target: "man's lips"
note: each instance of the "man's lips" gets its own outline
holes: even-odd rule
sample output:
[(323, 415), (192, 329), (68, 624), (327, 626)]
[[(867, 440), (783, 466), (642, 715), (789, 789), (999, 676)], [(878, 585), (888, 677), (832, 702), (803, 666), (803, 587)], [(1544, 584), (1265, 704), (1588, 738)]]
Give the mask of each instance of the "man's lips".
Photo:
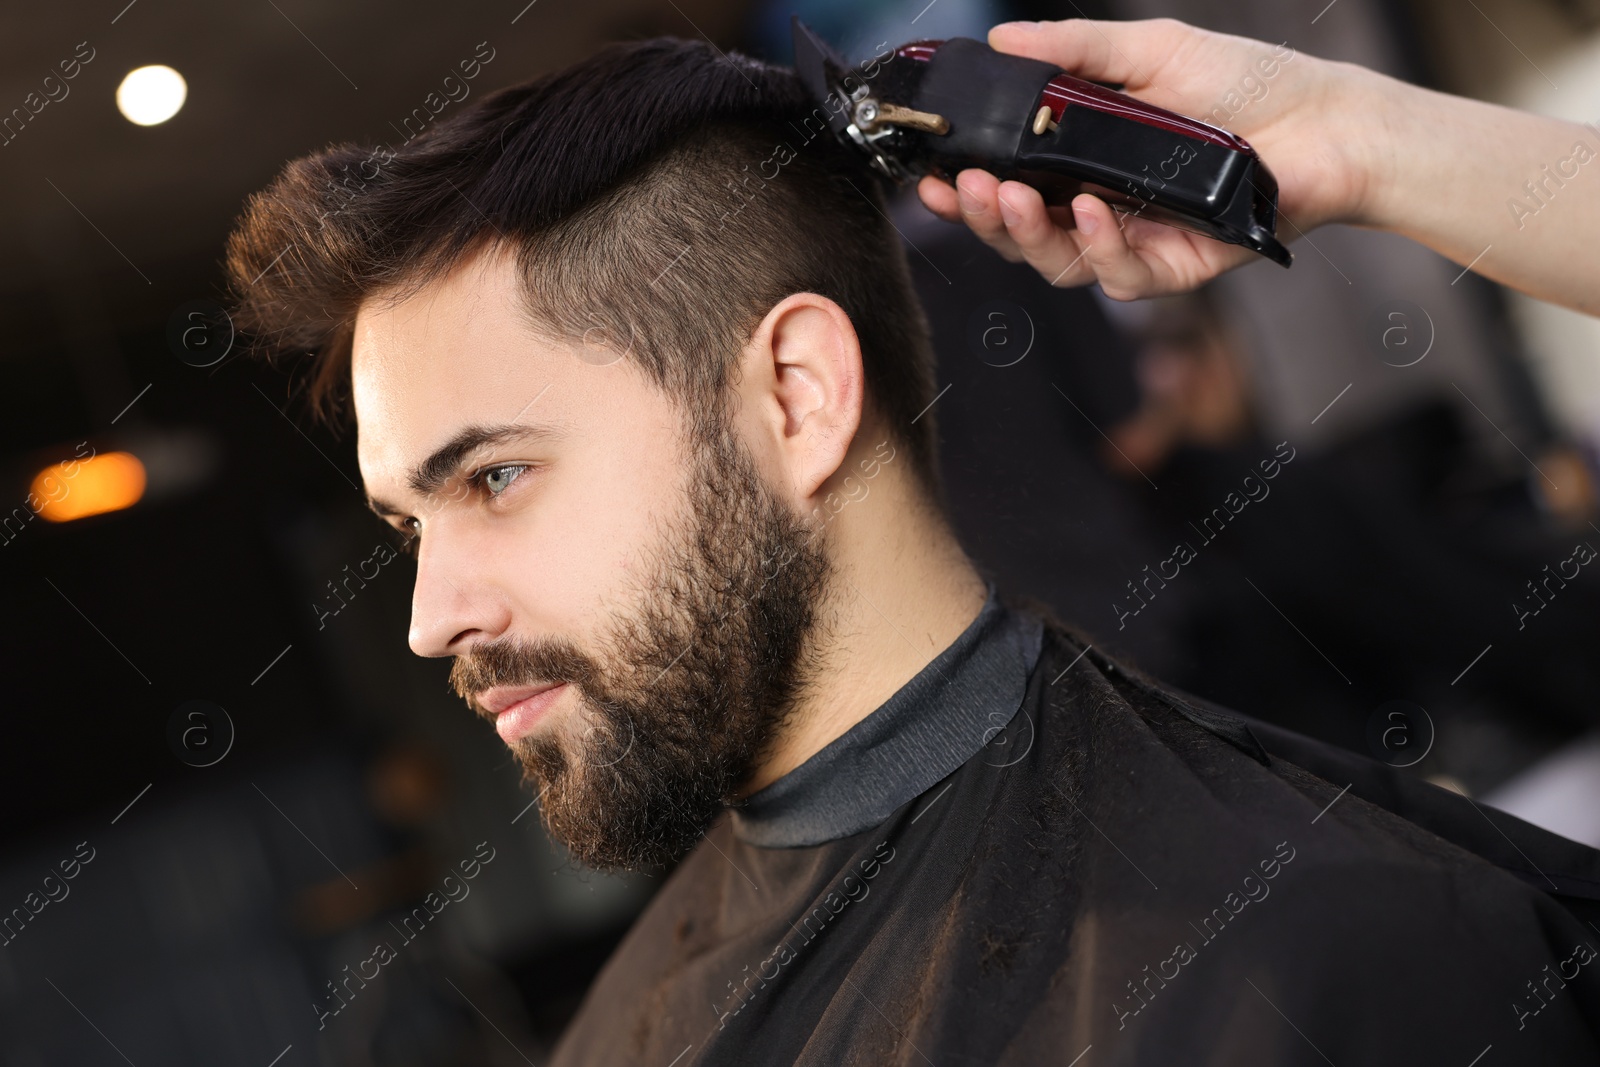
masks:
[(517, 687), (495, 687), (478, 694), (476, 703), (494, 718), (497, 732), (506, 743), (510, 744), (528, 735), (566, 689), (566, 683), (548, 683), (540, 685)]

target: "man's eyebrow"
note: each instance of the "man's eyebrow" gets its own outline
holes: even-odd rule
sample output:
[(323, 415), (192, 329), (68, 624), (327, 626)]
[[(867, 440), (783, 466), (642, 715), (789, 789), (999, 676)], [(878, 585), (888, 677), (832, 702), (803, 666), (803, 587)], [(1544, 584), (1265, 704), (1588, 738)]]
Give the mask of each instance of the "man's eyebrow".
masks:
[[(425, 497), (435, 494), (457, 474), (465, 461), (476, 451), (511, 442), (560, 439), (565, 434), (552, 427), (512, 423), (489, 426), (470, 425), (459, 430), (453, 437), (418, 464), (407, 477), (408, 487), (414, 492)], [(399, 516), (404, 514), (399, 508), (369, 495), (367, 499), (369, 508), (381, 517)]]

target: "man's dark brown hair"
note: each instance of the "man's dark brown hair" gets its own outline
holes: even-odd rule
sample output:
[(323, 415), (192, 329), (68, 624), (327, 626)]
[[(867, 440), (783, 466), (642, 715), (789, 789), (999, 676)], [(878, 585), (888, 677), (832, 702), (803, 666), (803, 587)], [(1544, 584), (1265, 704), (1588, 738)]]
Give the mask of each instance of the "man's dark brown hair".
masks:
[(314, 352), (309, 392), (314, 413), (333, 423), (345, 408), (354, 315), (364, 298), (410, 295), (479, 249), (500, 241), (517, 252), (530, 327), (557, 341), (587, 342), (627, 353), (702, 426), (717, 413), (740, 351), (767, 312), (790, 293), (810, 291), (838, 302), (861, 338), (868, 403), (880, 413), (932, 499), (942, 501), (935, 455), (933, 355), (927, 322), (912, 287), (903, 249), (886, 213), (884, 183), (826, 130), (826, 108), (812, 101), (794, 72), (692, 41), (661, 38), (612, 45), (561, 71), (487, 95), (395, 149), (344, 144), (293, 161), (249, 203), (226, 249), (235, 325), (269, 356)]

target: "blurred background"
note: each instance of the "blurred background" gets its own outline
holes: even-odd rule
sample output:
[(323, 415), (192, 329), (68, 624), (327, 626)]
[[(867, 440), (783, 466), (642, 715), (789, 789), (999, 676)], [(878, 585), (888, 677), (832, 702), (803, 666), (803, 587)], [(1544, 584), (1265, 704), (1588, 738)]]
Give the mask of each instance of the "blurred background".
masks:
[[(12, 6), (0, 42), (0, 580), (6, 611), (0, 821), (0, 1062), (7, 1064), (537, 1064), (658, 879), (602, 876), (576, 867), (545, 836), (508, 751), (445, 687), (449, 662), (417, 660), (406, 648), (411, 568), (363, 506), (352, 436), (311, 428), (294, 377), (235, 357), (219, 319), (221, 244), (244, 200), (291, 158), (334, 142), (403, 140), (446, 75), (476, 57), (475, 95), (566, 65), (609, 39), (677, 34), (786, 64), (791, 12), (855, 58), (914, 39), (977, 36), (1006, 18), (1174, 16), (1457, 92), (1588, 122), (1600, 118), (1600, 0), (1085, 0), (1067, 3), (666, 0), (213, 4), (113, 0), (106, 4)], [(1400, 238), (1334, 227), (1295, 241), (1292, 271), (1257, 262), (1191, 297), (1119, 306), (1088, 290), (1057, 290), (927, 214), (910, 194), (893, 209), (939, 341), (943, 464), (955, 520), (971, 552), (1004, 590), (1038, 596), (1114, 650), (1188, 691), (1384, 760), (1591, 844), (1600, 844), (1600, 577), (1550, 580), (1599, 537), (1600, 323), (1519, 298)], [(1227, 507), (1267, 459), (1281, 462), (1267, 494)], [(1197, 551), (1175, 579), (1150, 579), (1179, 542)]]

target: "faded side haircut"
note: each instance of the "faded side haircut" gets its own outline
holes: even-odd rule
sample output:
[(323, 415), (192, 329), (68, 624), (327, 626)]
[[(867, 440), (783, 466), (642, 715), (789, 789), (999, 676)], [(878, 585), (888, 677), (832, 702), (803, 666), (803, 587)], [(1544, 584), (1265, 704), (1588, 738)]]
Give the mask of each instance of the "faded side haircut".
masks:
[(653, 381), (704, 429), (720, 412), (740, 351), (769, 309), (794, 292), (830, 297), (847, 313), (861, 341), (868, 404), (879, 414), (932, 501), (943, 503), (936, 463), (933, 348), (898, 235), (886, 216), (886, 183), (826, 131), (826, 109), (812, 101), (793, 71), (736, 54), (721, 55), (704, 42), (660, 38), (612, 45), (560, 71), (489, 94), (429, 126), (398, 148), (343, 144), (291, 161), (266, 189), (252, 196), (227, 244), (226, 267), (236, 328), (268, 359), (311, 353), (308, 395), (314, 415), (337, 426), (347, 409), (352, 325), (362, 301), (412, 294), (477, 251), (496, 245), (515, 250), (531, 328), (559, 342), (603, 344), (638, 361)]

